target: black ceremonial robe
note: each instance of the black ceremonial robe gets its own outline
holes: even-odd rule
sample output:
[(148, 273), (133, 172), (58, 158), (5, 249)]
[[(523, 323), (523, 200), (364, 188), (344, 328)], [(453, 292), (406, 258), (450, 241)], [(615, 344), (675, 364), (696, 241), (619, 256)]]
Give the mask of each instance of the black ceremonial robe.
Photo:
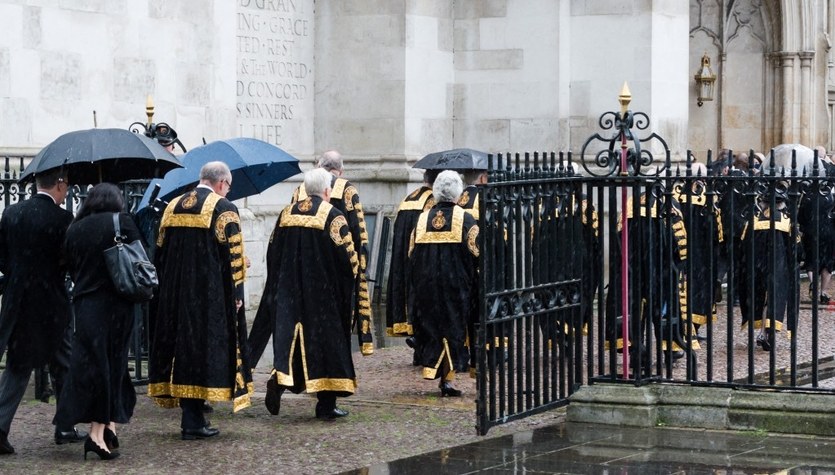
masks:
[(463, 191), (458, 201), (458, 206), (462, 207), (466, 212), (472, 216), (477, 223), (479, 219), (480, 212), (479, 207), (479, 190), (477, 185), (468, 185)]
[(419, 361), (423, 367), (423, 378), (434, 379), (440, 376), (439, 370), (445, 361), (452, 372), (467, 371), (470, 367), (471, 358), (465, 345), (468, 337), (473, 338), (472, 331), (477, 314), (478, 282), (478, 226), (473, 218), (459, 206), (449, 202), (443, 202), (422, 213), (413, 233), (409, 257), (409, 278), (408, 304), (409, 312), (419, 324), (422, 347)]
[(246, 343), (246, 323), (243, 312), (236, 312), (235, 299), (243, 299), (243, 285), (245, 269), (240, 219), (235, 205), (203, 186), (171, 200), (164, 213), (157, 242), (156, 264), (160, 277), (159, 300), (150, 357), (148, 394), (161, 406), (177, 407), (177, 398), (190, 398), (232, 402), (235, 411), (249, 406), (253, 387)]
[[(688, 193), (677, 194), (676, 197), (681, 207), (682, 216), (688, 235), (694, 237), (689, 242), (688, 256), (692, 267), (692, 276), (687, 275), (689, 270), (686, 266), (681, 269), (682, 277), (679, 283), (679, 300), (682, 321), (692, 321), (696, 330), (702, 325), (706, 325), (709, 320), (716, 322), (715, 283), (718, 279), (718, 271), (719, 253), (724, 240), (721, 213), (716, 203), (708, 203), (708, 197), (703, 186), (694, 185), (695, 189)], [(685, 338), (689, 332), (682, 328)]]
[[(331, 183), (332, 190), (329, 203), (342, 213), (346, 218), (359, 263), (359, 271), (355, 288), (353, 324), (357, 326), (360, 347), (363, 355), (373, 354), (373, 342), (371, 304), (367, 278), (368, 248), (368, 237), (363, 208), (356, 187), (346, 179), (333, 176)], [(293, 204), (308, 197), (303, 183), (294, 192), (292, 199)]]
[[(630, 330), (630, 344), (645, 335), (647, 326), (651, 324), (654, 329), (655, 337), (662, 341), (662, 349), (667, 349), (671, 334), (673, 338), (671, 348), (675, 351), (682, 349), (675, 342), (680, 335), (680, 328), (670, 329), (661, 327), (662, 320), (675, 321), (680, 309), (677, 304), (679, 270), (687, 263), (687, 236), (678, 201), (672, 200), (668, 212), (665, 201), (648, 194), (641, 194), (636, 216), (631, 196), (627, 203), (627, 218), (629, 238), (628, 259)], [(623, 345), (621, 322), (617, 321), (622, 317), (621, 298), (621, 236), (623, 227), (622, 214), (618, 209), (618, 232), (613, 247), (608, 289), (606, 322), (607, 346), (614, 340), (619, 350)], [(637, 315), (635, 308), (641, 309)]]
[(333, 391), (338, 396), (348, 396), (356, 390), (356, 378), (352, 360), (350, 340), (354, 286), (358, 269), (358, 262), (345, 215), (316, 195), (301, 200), (285, 208), (280, 215), (269, 244), (268, 278), (261, 304), (274, 318), (273, 348), (274, 352), (274, 373), (279, 384), (288, 388), (295, 393), (305, 392)]
[[(739, 278), (740, 309), (743, 329), (753, 320), (754, 329), (771, 328), (771, 310), (769, 301), (772, 297), (774, 304), (773, 311), (775, 331), (782, 331), (785, 322), (789, 338), (796, 329), (799, 308), (798, 294), (791, 289), (791, 284), (798, 281), (798, 269), (794, 262), (798, 249), (797, 238), (792, 236), (794, 226), (791, 219), (788, 207), (782, 202), (776, 202), (776, 213), (770, 206), (767, 199), (760, 199), (754, 213), (752, 230), (747, 222), (741, 234), (741, 274)], [(753, 276), (748, 273), (753, 266)], [(772, 230), (772, 212), (774, 229)]]
[(396, 214), (394, 224), (390, 268), (388, 278), (386, 305), (386, 314), (387, 334), (393, 336), (408, 336), (414, 333), (414, 323), (406, 311), (407, 278), (406, 273), (408, 261), (408, 253), (410, 238), (421, 213), (435, 205), (430, 186), (423, 185), (409, 194), (401, 203)]

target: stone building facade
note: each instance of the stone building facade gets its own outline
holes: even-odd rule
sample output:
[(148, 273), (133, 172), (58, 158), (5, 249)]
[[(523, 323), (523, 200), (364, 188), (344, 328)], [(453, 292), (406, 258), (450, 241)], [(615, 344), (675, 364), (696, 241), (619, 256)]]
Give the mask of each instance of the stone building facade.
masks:
[[(223, 0), (59, 0), (0, 0), (0, 155), (32, 155), (63, 132), (94, 127), (122, 127), (144, 118), (145, 100), (150, 95), (155, 103), (155, 120), (171, 123), (188, 149), (216, 139), (247, 135), (270, 142), (297, 156), (308, 167), (320, 152), (335, 147), (346, 157), (346, 176), (357, 184), (372, 222), (372, 239), (379, 235), (382, 222), (421, 175), (409, 166), (428, 152), (467, 146), (489, 152), (578, 150), (588, 136), (598, 130), (599, 115), (618, 108), (617, 95), (627, 81), (633, 96), (631, 108), (648, 113), (652, 129), (666, 139), (676, 159), (690, 149), (703, 161), (706, 150), (724, 148), (765, 150), (784, 141), (833, 147), (833, 54), (830, 49), (835, 21), (835, 0), (673, 0)], [(246, 219), (247, 251), (254, 264), (249, 285), (251, 304), (257, 303), (263, 280), (264, 246), (280, 209), (287, 203), (298, 178), (239, 203)], [(718, 77), (714, 100), (697, 107), (694, 74), (706, 53)]]

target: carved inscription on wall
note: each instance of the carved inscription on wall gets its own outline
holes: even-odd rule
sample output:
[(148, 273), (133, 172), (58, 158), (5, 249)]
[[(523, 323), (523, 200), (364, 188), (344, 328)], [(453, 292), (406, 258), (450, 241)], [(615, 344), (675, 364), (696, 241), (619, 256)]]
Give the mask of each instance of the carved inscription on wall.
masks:
[(240, 136), (257, 138), (284, 148), (299, 150), (308, 148), (312, 139), (313, 103), (313, 65), (314, 21), (313, 0), (238, 0), (236, 49), (237, 55), (236, 106), (238, 127)]

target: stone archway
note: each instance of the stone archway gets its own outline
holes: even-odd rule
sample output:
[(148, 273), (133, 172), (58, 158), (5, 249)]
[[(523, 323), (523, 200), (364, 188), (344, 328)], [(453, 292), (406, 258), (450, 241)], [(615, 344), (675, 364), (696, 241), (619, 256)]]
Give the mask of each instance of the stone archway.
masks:
[(828, 32), (831, 28), (829, 2), (814, 2), (809, 0), (690, 0), (690, 63), (692, 72), (697, 69), (701, 56), (706, 53), (713, 61), (713, 68), (717, 75), (715, 101), (700, 108), (695, 105), (695, 85), (691, 95), (689, 140), (694, 150), (727, 148), (740, 149), (754, 148), (767, 149), (781, 143), (828, 144), (830, 136), (829, 102), (827, 98), (828, 86)]

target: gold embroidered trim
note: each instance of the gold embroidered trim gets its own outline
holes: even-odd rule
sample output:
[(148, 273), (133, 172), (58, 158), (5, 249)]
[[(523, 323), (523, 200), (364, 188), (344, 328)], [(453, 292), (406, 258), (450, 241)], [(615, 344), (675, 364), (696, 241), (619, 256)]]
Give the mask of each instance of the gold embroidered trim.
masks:
[(321, 202), (315, 215), (301, 215), (292, 213), (293, 204), (287, 207), (282, 211), (279, 220), (279, 227), (302, 227), (323, 230), (329, 213), (333, 206), (325, 202)]
[(237, 244), (243, 242), (242, 234), (241, 233), (237, 233), (237, 234), (228, 237), (228, 242), (231, 244)]
[(164, 213), (160, 227), (162, 228), (171, 227), (187, 227), (208, 229), (210, 227), (213, 213), (216, 204), (222, 197), (215, 193), (210, 193), (204, 202), (200, 214), (174, 213), (174, 209), (179, 201), (181, 197), (177, 198), (169, 204)]
[(436, 230), (440, 230), (444, 227), (446, 223), (446, 219), (443, 214), (442, 210), (437, 210), (435, 217), (432, 218), (431, 223), (432, 227)]
[(447, 339), (443, 337), (442, 342), (443, 348), (436, 362), (433, 367), (424, 367), (422, 371), (423, 378), (432, 380), (436, 379), (438, 371), (445, 357), (446, 359), (450, 370), (454, 375), (453, 365)]
[(390, 329), (392, 335), (413, 335), (413, 326), (408, 323), (395, 323)]
[(185, 195), (182, 201), (182, 205), (183, 209), (191, 209), (196, 205), (197, 201), (197, 195), (196, 191), (191, 191)]
[(341, 233), (342, 226), (347, 227), (347, 221), (344, 216), (341, 215), (334, 218), (330, 226), (330, 236), (333, 242), (338, 246), (343, 245), (343, 239)]
[(331, 197), (335, 199), (342, 199), (345, 190), (346, 184), (349, 182), (343, 178), (337, 178), (334, 183), (332, 187)]
[(463, 219), (465, 212), (463, 208), (454, 205), (450, 231), (432, 231), (428, 230), (429, 212), (422, 213), (419, 219), (416, 231), (414, 242), (418, 244), (437, 243), (459, 243), (462, 241)]
[[(232, 401), (232, 388), (211, 388), (193, 385), (184, 385), (167, 382), (149, 384), (148, 389), (148, 395), (155, 398), (159, 397), (182, 398), (203, 399), (211, 401)], [(247, 383), (247, 389), (248, 393), (254, 392), (254, 387), (252, 383)]]
[(322, 391), (336, 391), (354, 393), (357, 387), (355, 379), (339, 378), (320, 378), (322, 379), (307, 380), (305, 386), (305, 392), (310, 393)]
[(361, 354), (365, 355), (366, 356), (370, 355), (374, 353), (374, 348), (373, 343), (363, 343), (361, 349)]
[(465, 207), (469, 202), (470, 198), (469, 193), (468, 191), (464, 191), (460, 197), (458, 203), (456, 203), (460, 206)]
[(240, 219), (237, 213), (233, 211), (225, 211), (218, 216), (215, 223), (215, 235), (218, 242), (223, 243), (229, 242), (225, 230), (227, 225), (235, 223), (240, 227)]
[(343, 198), (345, 205), (346, 211), (353, 211), (355, 206), (353, 200), (357, 192), (356, 188), (352, 186), (348, 186), (350, 187), (345, 188)]
[(304, 213), (309, 212), (312, 207), (312, 198), (308, 197), (298, 203), (298, 210)]
[(467, 234), (467, 245), (469, 250), (474, 257), (479, 257), (478, 239), (479, 229), (478, 225), (473, 225), (469, 230)]
[[(421, 192), (422, 188), (418, 188), (406, 199), (402, 201), (397, 211), (404, 211), (425, 210), (426, 202), (432, 198), (432, 192), (430, 189), (426, 189)], [(416, 195), (420, 193), (419, 197)]]

